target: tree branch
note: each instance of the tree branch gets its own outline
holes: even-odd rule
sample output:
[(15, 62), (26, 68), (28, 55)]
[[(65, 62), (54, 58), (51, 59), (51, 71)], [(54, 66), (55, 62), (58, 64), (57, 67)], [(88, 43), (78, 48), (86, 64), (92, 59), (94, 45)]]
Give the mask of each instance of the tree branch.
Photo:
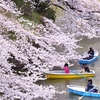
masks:
[(65, 11), (68, 11), (66, 9), (59, 5), (54, 3), (50, 3), (50, 5), (53, 5), (58, 7)]

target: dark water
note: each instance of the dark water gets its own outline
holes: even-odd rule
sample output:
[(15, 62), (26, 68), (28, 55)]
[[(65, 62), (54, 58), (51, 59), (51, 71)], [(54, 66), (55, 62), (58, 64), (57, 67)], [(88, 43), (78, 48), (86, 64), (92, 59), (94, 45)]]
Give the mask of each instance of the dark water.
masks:
[[(64, 94), (60, 94), (62, 95), (57, 94), (54, 96), (56, 97), (52, 99), (55, 100), (79, 100), (79, 97), (82, 97), (71, 93), (68, 93), (66, 86), (67, 85), (81, 85), (86, 86), (87, 80), (87, 78), (82, 78), (80, 79), (50, 79), (43, 81), (38, 82), (38, 84), (47, 85), (52, 85), (56, 87), (58, 91), (62, 91), (64, 90), (67, 92)], [(86, 50), (87, 52), (90, 46), (94, 48), (94, 49), (99, 51), (100, 53), (100, 38), (98, 39), (94, 38), (90, 40), (88, 40), (85, 36), (84, 38), (81, 42), (77, 43), (85, 48), (80, 49), (76, 50), (81, 54), (85, 52)], [(94, 85), (98, 85), (99, 88), (100, 86), (100, 56), (97, 61), (93, 63), (88, 65), (90, 69), (94, 70), (96, 72), (95, 76), (96, 75), (95, 77), (91, 77), (93, 81)], [(83, 97), (83, 99), (81, 100), (100, 100), (100, 98), (87, 97)], [(78, 66), (78, 61), (75, 61), (75, 65), (69, 68), (72, 69), (80, 69)]]

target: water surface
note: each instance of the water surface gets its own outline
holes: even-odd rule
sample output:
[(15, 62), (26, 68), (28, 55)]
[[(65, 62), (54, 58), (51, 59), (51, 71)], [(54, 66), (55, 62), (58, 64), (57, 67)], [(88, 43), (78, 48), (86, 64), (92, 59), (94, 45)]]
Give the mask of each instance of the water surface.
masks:
[[(79, 100), (79, 97), (81, 96), (70, 93), (68, 93), (66, 86), (67, 85), (81, 85), (86, 86), (87, 80), (87, 78), (82, 78), (80, 79), (50, 79), (43, 81), (39, 81), (38, 84), (47, 85), (52, 85), (56, 87), (58, 91), (62, 91), (64, 90), (67, 92), (64, 94), (60, 94), (62, 95), (56, 94), (56, 95), (54, 99), (52, 100)], [(100, 44), (100, 38), (98, 39), (94, 38), (90, 40), (85, 37), (84, 37), (82, 41), (77, 43), (82, 46), (84, 47), (81, 49), (77, 49), (77, 51), (81, 54), (85, 52), (86, 51), (88, 51), (90, 46), (94, 48), (94, 49), (99, 51), (100, 53), (100, 46), (99, 48)], [(96, 76), (95, 77), (91, 77), (93, 80), (94, 85), (98, 85), (100, 88), (100, 56), (97, 61), (93, 63), (88, 65), (90, 69), (94, 70), (96, 72)], [(76, 59), (74, 63), (76, 64), (73, 66), (69, 68), (71, 69), (80, 69), (79, 65), (78, 67), (78, 62)], [(85, 97), (81, 100), (100, 100), (100, 98), (95, 98), (91, 97), (93, 98), (89, 97)]]

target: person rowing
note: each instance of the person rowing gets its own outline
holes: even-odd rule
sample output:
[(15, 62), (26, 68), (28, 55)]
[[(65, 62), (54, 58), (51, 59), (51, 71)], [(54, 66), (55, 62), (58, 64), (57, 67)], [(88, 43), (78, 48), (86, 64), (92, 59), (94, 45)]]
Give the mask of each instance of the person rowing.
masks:
[[(85, 90), (91, 92), (93, 92), (98, 93), (98, 89), (94, 88), (92, 87), (94, 87), (93, 84), (92, 79), (88, 79), (88, 82)], [(93, 88), (93, 89), (92, 90), (92, 88)]]
[(79, 67), (84, 68), (84, 71), (79, 72), (81, 73), (84, 72), (88, 72), (89, 74), (90, 70), (88, 66), (87, 65), (87, 64), (83, 64)]
[(92, 59), (94, 56), (94, 51), (92, 47), (91, 46), (88, 52), (89, 56), (89, 59)]
[(91, 46), (88, 52), (88, 54), (89, 56), (82, 59), (88, 59), (88, 60), (93, 58), (94, 56), (94, 50)]

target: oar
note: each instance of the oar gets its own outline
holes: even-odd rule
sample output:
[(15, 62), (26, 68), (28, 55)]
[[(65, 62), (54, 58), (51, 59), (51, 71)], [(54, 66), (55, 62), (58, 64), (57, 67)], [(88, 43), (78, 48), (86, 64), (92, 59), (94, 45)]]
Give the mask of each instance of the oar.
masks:
[[(80, 99), (77, 100), (82, 100), (82, 99), (85, 95), (85, 94), (88, 92), (84, 93), (84, 95), (78, 98)], [(96, 86), (97, 88), (96, 84), (93, 88), (88, 91), (89, 92), (91, 92)]]
[(88, 78), (80, 73), (78, 73), (73, 70), (70, 72), (72, 72), (84, 78)]

